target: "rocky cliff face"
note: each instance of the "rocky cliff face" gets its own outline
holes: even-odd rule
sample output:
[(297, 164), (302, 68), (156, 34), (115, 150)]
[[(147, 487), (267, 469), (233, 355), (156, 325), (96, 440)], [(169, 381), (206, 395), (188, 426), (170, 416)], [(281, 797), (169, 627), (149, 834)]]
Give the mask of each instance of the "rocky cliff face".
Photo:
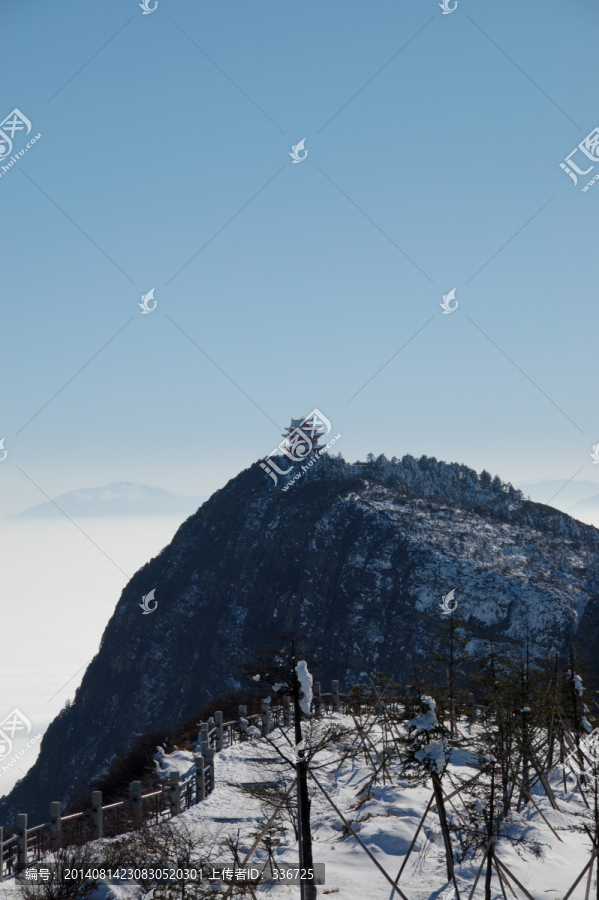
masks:
[[(28, 812), (32, 823), (47, 820), (50, 800), (66, 800), (98, 774), (118, 749), (126, 747), (135, 733), (177, 722), (221, 690), (240, 686), (239, 662), (274, 642), (274, 636), (292, 628), (303, 633), (313, 655), (323, 660), (322, 679), (339, 678), (343, 686), (381, 670), (400, 679), (427, 656), (431, 635), (441, 627), (440, 597), (453, 587), (473, 641), (519, 639), (528, 631), (539, 653), (554, 647), (562, 649), (576, 633), (592, 659), (596, 653), (599, 631), (599, 531), (548, 507), (523, 500), (521, 493), (486, 474), (425, 458), (380, 459), (350, 466), (340, 458), (323, 458), (287, 490), (275, 485), (256, 463), (215, 494), (181, 526), (170, 545), (135, 574), (125, 589), (73, 702), (47, 729), (36, 765), (0, 804), (0, 823), (9, 824), (18, 812)], [(154, 588), (158, 607), (151, 615), (142, 615), (140, 599)]]

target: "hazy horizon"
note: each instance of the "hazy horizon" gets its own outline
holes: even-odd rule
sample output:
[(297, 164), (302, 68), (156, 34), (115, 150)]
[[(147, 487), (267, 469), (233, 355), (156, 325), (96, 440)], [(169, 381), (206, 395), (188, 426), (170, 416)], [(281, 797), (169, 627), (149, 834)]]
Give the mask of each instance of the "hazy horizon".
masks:
[[(77, 519), (80, 530), (69, 519), (0, 521), (0, 566), (3, 583), (3, 632), (11, 636), (10, 642), (4, 641), (2, 691), (3, 717), (16, 707), (32, 722), (33, 732), (43, 731), (68, 700), (72, 700), (89, 661), (97, 652), (102, 634), (125, 586), (131, 576), (169, 543), (185, 517), (166, 516), (128, 517)], [(39, 750), (33, 748), (17, 761), (22, 770), (13, 765), (9, 773), (0, 774), (0, 796), (4, 795), (34, 762)]]

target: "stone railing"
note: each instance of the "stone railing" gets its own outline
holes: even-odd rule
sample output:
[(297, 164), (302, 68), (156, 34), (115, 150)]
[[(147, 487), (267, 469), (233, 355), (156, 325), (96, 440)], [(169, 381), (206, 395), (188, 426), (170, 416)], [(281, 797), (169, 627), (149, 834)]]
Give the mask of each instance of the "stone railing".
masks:
[[(173, 817), (205, 799), (215, 788), (214, 755), (226, 748), (258, 736), (267, 736), (275, 727), (293, 725), (293, 709), (287, 695), (277, 706), (263, 700), (261, 713), (247, 716), (247, 707), (239, 705), (239, 719), (223, 722), (223, 712), (218, 711), (205, 723), (200, 723), (200, 732), (194, 755), (195, 769), (182, 780), (177, 772), (170, 771), (168, 785), (143, 795), (141, 781), (130, 783), (130, 798), (103, 806), (101, 791), (92, 791), (90, 809), (63, 817), (59, 800), (50, 803), (50, 821), (28, 829), (26, 813), (18, 814), (16, 831), (5, 840), (0, 827), (0, 881), (22, 870), (29, 864), (42, 859), (62, 847), (81, 845), (97, 839), (113, 837), (134, 831), (144, 824), (156, 825)], [(312, 706), (313, 715), (344, 711), (345, 699), (339, 694), (339, 681), (332, 681), (332, 692), (323, 694), (319, 683), (314, 684)]]

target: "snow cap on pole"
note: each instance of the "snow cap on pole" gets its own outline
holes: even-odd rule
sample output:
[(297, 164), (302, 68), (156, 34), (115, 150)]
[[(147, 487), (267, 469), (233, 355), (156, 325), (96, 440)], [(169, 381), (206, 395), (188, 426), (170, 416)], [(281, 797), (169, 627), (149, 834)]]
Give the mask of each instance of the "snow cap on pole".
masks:
[(302, 691), (302, 695), (300, 699), (300, 708), (306, 715), (310, 714), (312, 698), (312, 691), (313, 677), (308, 670), (306, 662), (301, 659), (296, 666), (297, 675)]

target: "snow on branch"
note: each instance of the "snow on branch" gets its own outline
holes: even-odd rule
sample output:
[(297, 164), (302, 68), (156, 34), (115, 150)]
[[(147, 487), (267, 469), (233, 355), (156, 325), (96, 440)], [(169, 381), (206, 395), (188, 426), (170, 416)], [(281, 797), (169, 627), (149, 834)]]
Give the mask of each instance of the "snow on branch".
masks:
[(438, 723), (435, 711), (436, 709), (436, 701), (429, 696), (423, 695), (421, 699), (423, 704), (429, 707), (428, 711), (411, 720), (407, 724), (407, 729), (416, 728), (416, 735), (423, 731), (430, 731), (437, 727)]

